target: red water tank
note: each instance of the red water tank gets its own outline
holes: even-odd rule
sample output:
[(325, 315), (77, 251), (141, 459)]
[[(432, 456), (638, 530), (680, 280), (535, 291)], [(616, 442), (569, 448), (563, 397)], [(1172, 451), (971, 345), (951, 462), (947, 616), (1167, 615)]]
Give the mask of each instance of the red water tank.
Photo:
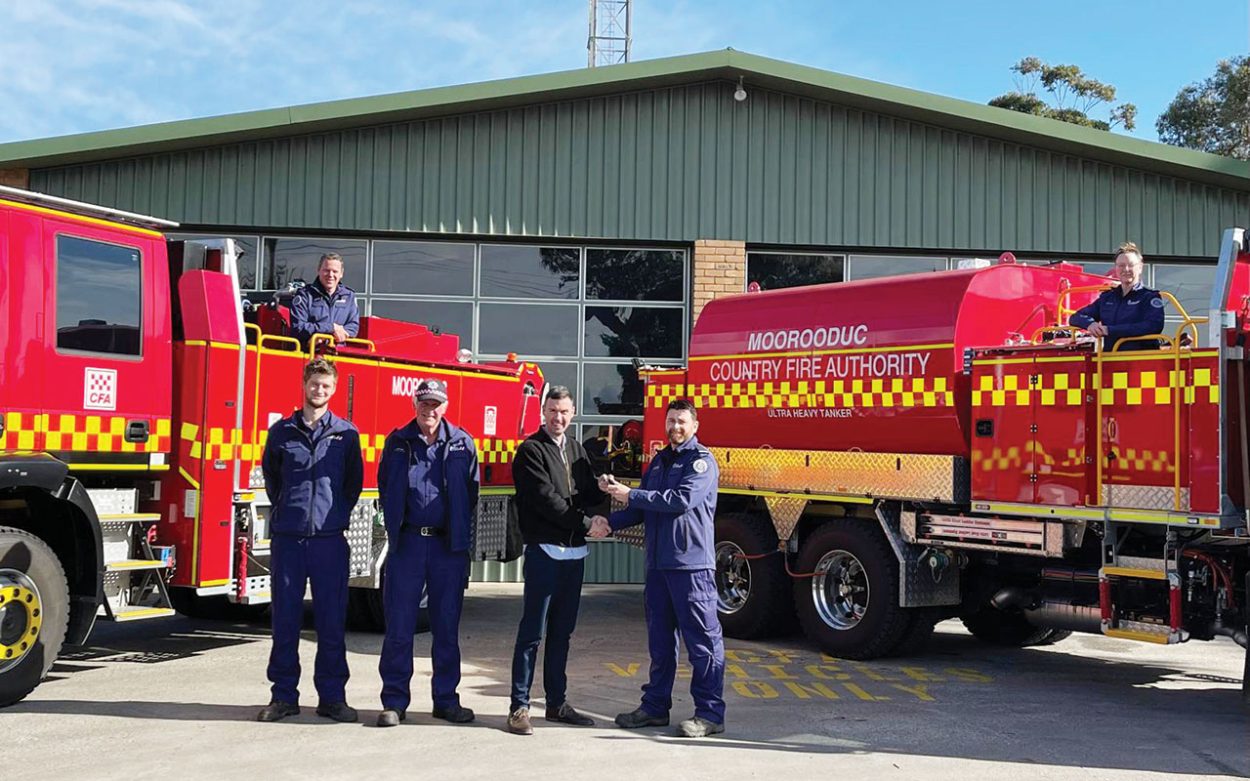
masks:
[[(649, 405), (678, 396), (692, 399), (699, 408), (701, 441), (710, 446), (967, 455), (969, 450), (969, 379), (963, 368), (965, 348), (997, 345), (1030, 338), (1037, 328), (1054, 323), (1062, 288), (1107, 285), (1107, 278), (1086, 274), (1073, 265), (1046, 267), (1002, 263), (983, 268), (894, 277), (729, 296), (708, 302), (692, 332), (687, 375), (658, 375), (650, 381), (667, 387), (648, 388)], [(1070, 294), (1072, 307), (1087, 304), (1097, 293)]]

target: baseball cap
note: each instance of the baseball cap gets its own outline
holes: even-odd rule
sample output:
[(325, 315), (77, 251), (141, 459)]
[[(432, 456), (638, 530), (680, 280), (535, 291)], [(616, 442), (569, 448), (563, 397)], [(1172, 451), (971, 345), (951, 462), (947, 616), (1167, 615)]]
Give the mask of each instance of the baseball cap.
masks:
[(445, 402), (449, 400), (445, 383), (439, 380), (431, 378), (423, 380), (418, 384), (414, 393), (414, 399), (419, 402), (430, 401)]

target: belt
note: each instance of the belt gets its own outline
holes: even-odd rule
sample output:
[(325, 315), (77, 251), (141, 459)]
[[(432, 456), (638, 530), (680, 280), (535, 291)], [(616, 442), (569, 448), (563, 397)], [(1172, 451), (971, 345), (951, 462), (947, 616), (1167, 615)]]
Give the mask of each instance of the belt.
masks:
[(404, 530), (418, 535), (424, 537), (440, 537), (445, 536), (445, 529), (441, 527), (422, 526), (424, 527), (406, 526)]

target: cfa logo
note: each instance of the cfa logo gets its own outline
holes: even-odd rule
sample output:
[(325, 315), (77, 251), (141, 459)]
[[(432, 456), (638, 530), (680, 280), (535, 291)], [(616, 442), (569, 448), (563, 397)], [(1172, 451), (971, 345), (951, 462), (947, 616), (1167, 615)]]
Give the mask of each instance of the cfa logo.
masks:
[(83, 407), (86, 409), (115, 410), (117, 405), (117, 371), (109, 369), (86, 368), (84, 380), (84, 398)]

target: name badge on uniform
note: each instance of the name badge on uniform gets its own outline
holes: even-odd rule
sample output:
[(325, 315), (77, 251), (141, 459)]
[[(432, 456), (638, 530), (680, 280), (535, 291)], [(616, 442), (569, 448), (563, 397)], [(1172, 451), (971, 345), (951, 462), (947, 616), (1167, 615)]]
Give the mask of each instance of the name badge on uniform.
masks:
[(1131, 300), (1127, 302), (1127, 305), (1137, 305), (1139, 302), (1139, 300)]
[(707, 472), (708, 466), (707, 461), (701, 458), (693, 462), (693, 468), (696, 473), (702, 474)]
[(337, 299), (334, 303), (335, 306), (344, 305), (347, 303), (346, 299)]
[(455, 441), (450, 443), (448, 447), (448, 453), (461, 452), (467, 450), (466, 445), (461, 441)]

